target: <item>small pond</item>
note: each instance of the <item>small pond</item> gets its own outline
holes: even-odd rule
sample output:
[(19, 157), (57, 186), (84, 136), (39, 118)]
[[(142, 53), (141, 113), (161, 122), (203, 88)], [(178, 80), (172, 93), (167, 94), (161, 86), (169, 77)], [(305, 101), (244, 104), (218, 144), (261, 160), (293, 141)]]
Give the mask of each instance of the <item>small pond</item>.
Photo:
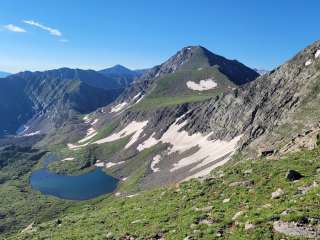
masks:
[(113, 192), (116, 188), (118, 183), (117, 179), (104, 173), (101, 168), (97, 168), (93, 171), (80, 175), (75, 176), (63, 175), (55, 173), (48, 171), (47, 167), (50, 162), (58, 160), (53, 154), (48, 154), (44, 162), (44, 168), (34, 171), (30, 177), (30, 183), (33, 189), (37, 190), (43, 193), (48, 195), (52, 195), (60, 198), (72, 200), (85, 200), (89, 199), (94, 198), (101, 195)]

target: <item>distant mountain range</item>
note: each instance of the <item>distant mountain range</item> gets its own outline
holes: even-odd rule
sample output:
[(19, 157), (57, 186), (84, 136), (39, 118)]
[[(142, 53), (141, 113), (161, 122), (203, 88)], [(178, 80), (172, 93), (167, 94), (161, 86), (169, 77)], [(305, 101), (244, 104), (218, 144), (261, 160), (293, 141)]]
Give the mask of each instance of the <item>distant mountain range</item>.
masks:
[(87, 70), (64, 68), (40, 72), (41, 71), (33, 72), (27, 71), (14, 74), (0, 80), (0, 115), (5, 117), (0, 118), (0, 135), (7, 134), (14, 134), (17, 129), (28, 122), (29, 130), (25, 132), (32, 131), (32, 125), (37, 125), (38, 131), (40, 127), (42, 132), (48, 132), (60, 126), (65, 122), (71, 119), (77, 114), (82, 114), (90, 112), (108, 104), (112, 101), (141, 74), (130, 70), (122, 66), (118, 65), (99, 72), (92, 70)]
[(260, 69), (254, 68), (254, 69), (260, 76), (266, 74), (270, 72), (269, 70), (264, 69)]
[(0, 78), (3, 78), (8, 76), (12, 74), (11, 73), (0, 71)]
[(116, 65), (112, 67), (104, 69), (99, 71), (99, 73), (103, 74), (104, 76), (114, 80), (115, 81), (120, 85), (124, 86), (128, 86), (136, 79), (142, 76), (143, 74), (146, 70), (131, 70), (121, 65)]

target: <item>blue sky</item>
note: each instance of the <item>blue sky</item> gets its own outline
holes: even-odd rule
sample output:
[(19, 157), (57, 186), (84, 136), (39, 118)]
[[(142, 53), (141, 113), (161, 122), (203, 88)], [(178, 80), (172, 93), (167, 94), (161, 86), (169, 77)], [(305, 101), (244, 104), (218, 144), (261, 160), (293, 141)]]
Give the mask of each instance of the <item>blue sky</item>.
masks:
[(319, 18), (320, 12), (320, 1), (316, 0), (219, 0), (86, 0), (0, 0), (0, 70), (14, 72), (25, 70), (40, 70), (51, 69), (65, 66), (70, 67), (100, 69), (114, 65), (119, 63), (131, 68), (146, 68), (159, 64), (185, 46), (190, 45), (201, 45), (216, 53), (232, 59), (236, 59), (252, 67), (271, 69), (293, 56), (296, 52), (320, 38)]

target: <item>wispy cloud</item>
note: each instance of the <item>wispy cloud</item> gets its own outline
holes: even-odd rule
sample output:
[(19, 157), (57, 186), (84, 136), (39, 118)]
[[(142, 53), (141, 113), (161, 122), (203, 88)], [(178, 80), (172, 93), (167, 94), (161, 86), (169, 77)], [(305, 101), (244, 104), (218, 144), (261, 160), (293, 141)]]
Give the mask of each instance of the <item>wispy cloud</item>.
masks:
[(9, 31), (14, 32), (20, 33), (24, 33), (27, 31), (22, 28), (12, 24), (7, 24), (9, 25), (2, 26)]
[(63, 36), (62, 35), (62, 33), (57, 29), (52, 28), (44, 25), (38, 22), (31, 20), (24, 20), (23, 22), (32, 26), (34, 26), (46, 31), (48, 31), (51, 35), (59, 37)]
[(65, 38), (61, 39), (58, 41), (65, 43), (69, 42), (69, 40), (67, 39), (63, 39)]

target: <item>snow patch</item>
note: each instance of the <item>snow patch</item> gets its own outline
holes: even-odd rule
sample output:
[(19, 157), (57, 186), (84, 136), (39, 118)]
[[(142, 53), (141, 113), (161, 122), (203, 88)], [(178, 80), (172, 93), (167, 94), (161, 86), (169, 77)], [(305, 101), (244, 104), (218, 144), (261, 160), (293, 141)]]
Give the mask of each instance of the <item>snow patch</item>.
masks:
[(138, 145), (137, 149), (138, 151), (142, 151), (143, 150), (151, 147), (155, 145), (160, 141), (153, 137), (154, 136), (154, 132), (149, 138), (142, 143)]
[(25, 134), (22, 136), (31, 136), (38, 135), (42, 132), (38, 131), (34, 131), (36, 132), (27, 133), (29, 134)]
[(132, 98), (132, 101), (134, 101), (141, 96), (141, 92), (140, 92)]
[(130, 140), (125, 147), (125, 149), (129, 148), (131, 145), (137, 141), (140, 135), (143, 131), (143, 128), (147, 125), (148, 121), (138, 122), (134, 121), (129, 124), (123, 129), (122, 130), (107, 137), (99, 140), (94, 143), (99, 144), (101, 144), (118, 140), (128, 136), (132, 135), (131, 139)]
[(99, 120), (100, 119), (94, 119), (92, 123), (91, 124), (92, 126), (96, 124)]
[(140, 102), (141, 100), (142, 102), (142, 100), (144, 96), (145, 95), (141, 95), (141, 97), (134, 103), (136, 104)]
[(128, 103), (127, 102), (123, 102), (117, 105), (112, 107), (110, 112), (118, 112), (125, 108), (126, 107)]
[(23, 131), (22, 129), (21, 133), (25, 133), (30, 127), (26, 125), (24, 125), (23, 127)]
[(310, 59), (305, 62), (305, 66), (308, 66), (312, 64), (312, 60)]
[(101, 161), (98, 160), (94, 165), (97, 167), (104, 167), (105, 165), (105, 163)]
[(159, 164), (160, 160), (161, 160), (161, 156), (160, 155), (156, 155), (153, 159), (153, 161), (151, 163), (151, 170), (154, 172), (159, 172), (160, 170), (160, 168), (157, 168), (156, 165)]
[(139, 93), (132, 98), (132, 102), (134, 102), (136, 104), (140, 102), (143, 98), (144, 97), (141, 92)]
[[(183, 126), (188, 122), (185, 121), (180, 124), (176, 124), (184, 115), (179, 118), (169, 128), (158, 141), (153, 142), (155, 144), (160, 141), (164, 143), (168, 143), (173, 146), (169, 149), (169, 155), (176, 152), (180, 154), (186, 151), (196, 147), (199, 149), (193, 154), (180, 160), (179, 162), (175, 163), (173, 167), (170, 171), (173, 172), (189, 165), (194, 164), (196, 165), (189, 171), (196, 171), (203, 167), (207, 165), (212, 164), (210, 167), (207, 167), (203, 170), (197, 172), (190, 177), (189, 178), (199, 177), (207, 175), (215, 168), (224, 164), (228, 161), (237, 148), (238, 143), (241, 138), (241, 135), (236, 137), (229, 141), (217, 140), (209, 140), (210, 133), (207, 135), (203, 135), (200, 133), (196, 133), (190, 136), (187, 131), (180, 131)], [(151, 141), (147, 140), (149, 148), (151, 145)], [(143, 146), (147, 145), (144, 141)], [(222, 158), (224, 160), (217, 161)]]
[(75, 159), (71, 157), (70, 157), (68, 158), (63, 159), (60, 161), (71, 161)]
[(111, 168), (111, 167), (125, 163), (125, 161), (121, 161), (116, 163), (112, 162), (109, 162), (105, 164), (105, 168)]
[(318, 49), (315, 54), (315, 58), (318, 58), (320, 55), (320, 49)]
[(78, 150), (83, 147), (87, 146), (89, 143), (86, 143), (81, 145), (77, 145), (70, 143), (68, 143), (67, 146), (70, 150)]
[(85, 115), (83, 118), (83, 120), (87, 122), (88, 121), (90, 121), (89, 115)]
[(198, 83), (192, 81), (188, 81), (186, 84), (189, 89), (197, 91), (203, 91), (212, 89), (218, 86), (217, 85), (217, 84), (213, 79), (209, 78), (211, 79), (202, 80)]
[(139, 195), (140, 194), (131, 194), (133, 195), (128, 195), (127, 198), (132, 198)]
[(95, 129), (94, 128), (90, 128), (87, 130), (87, 134), (86, 137), (78, 141), (78, 143), (83, 143), (88, 141), (97, 135), (97, 133)]

